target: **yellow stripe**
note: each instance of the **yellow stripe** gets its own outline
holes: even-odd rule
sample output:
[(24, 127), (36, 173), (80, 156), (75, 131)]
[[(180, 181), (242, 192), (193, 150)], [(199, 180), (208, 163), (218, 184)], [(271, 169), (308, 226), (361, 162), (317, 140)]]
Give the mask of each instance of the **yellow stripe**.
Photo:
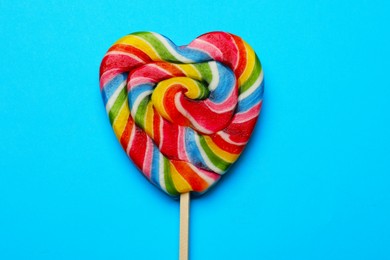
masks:
[(154, 136), (153, 127), (154, 112), (152, 103), (149, 102), (146, 109), (145, 116), (145, 121), (144, 125), (146, 133), (153, 139)]
[(192, 191), (192, 188), (188, 182), (180, 175), (174, 166), (173, 163), (169, 162), (170, 164), (171, 174), (172, 180), (176, 189), (179, 193), (182, 193)]
[(201, 79), (202, 81), (202, 77), (199, 71), (191, 64), (183, 64), (185, 65), (181, 65), (177, 66), (186, 74), (186, 76), (200, 81)]
[(118, 40), (115, 44), (123, 44), (130, 45), (139, 49), (148, 55), (152, 60), (156, 61), (161, 59), (158, 54), (150, 44), (150, 43), (143, 39), (137, 36), (133, 35), (128, 35)]
[(164, 86), (164, 80), (163, 82), (159, 83), (155, 89), (154, 90), (152, 94), (151, 101), (152, 99), (153, 106), (157, 109), (158, 113), (166, 119), (172, 122), (172, 120), (165, 109), (165, 107), (163, 103), (164, 99), (164, 96), (167, 89), (168, 88)]
[(130, 112), (128, 105), (127, 99), (126, 99), (123, 104), (118, 114), (113, 123), (113, 129), (119, 141), (124, 130), (127, 123)]
[(256, 56), (252, 48), (245, 42), (244, 43), (245, 48), (247, 55), (247, 62), (244, 71), (240, 77), (239, 76), (238, 82), (240, 86), (244, 84), (247, 81), (251, 74), (255, 66), (255, 60)]
[(210, 137), (208, 136), (204, 136), (206, 142), (209, 147), (212, 151), (212, 152), (225, 161), (229, 163), (234, 163), (240, 154), (232, 154), (222, 149), (214, 143)]

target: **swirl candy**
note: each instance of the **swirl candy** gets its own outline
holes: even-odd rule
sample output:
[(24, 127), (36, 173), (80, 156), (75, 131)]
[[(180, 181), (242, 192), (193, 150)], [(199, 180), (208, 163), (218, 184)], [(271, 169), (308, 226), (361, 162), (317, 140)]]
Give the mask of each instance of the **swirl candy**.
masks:
[(198, 37), (188, 45), (179, 47), (162, 35), (150, 32), (138, 32), (126, 36), (117, 41), (108, 51), (102, 61), (100, 69), (100, 87), (105, 107), (114, 131), (124, 150), (149, 181), (171, 196), (177, 196), (185, 192), (203, 193), (213, 186), (237, 159), (248, 141), (255, 125), (262, 105), (263, 85), (263, 73), (259, 59), (250, 46), (239, 37), (226, 32), (211, 32)]

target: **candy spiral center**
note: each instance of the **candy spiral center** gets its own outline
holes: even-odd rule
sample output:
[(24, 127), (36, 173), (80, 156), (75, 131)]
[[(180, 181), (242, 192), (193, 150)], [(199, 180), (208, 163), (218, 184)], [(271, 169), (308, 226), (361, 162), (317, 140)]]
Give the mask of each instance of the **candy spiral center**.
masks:
[[(179, 119), (180, 117), (188, 118), (185, 112), (182, 114), (177, 108), (183, 98), (187, 98), (193, 100), (203, 100), (209, 96), (209, 91), (207, 87), (200, 82), (190, 78), (180, 77), (176, 77), (174, 78), (168, 79), (158, 83), (154, 90), (151, 98), (154, 107), (159, 114), (172, 123), (177, 122), (177, 124), (188, 127), (189, 123)], [(175, 113), (171, 112), (175, 108)], [(177, 119), (173, 120), (172, 118)]]
[[(230, 69), (217, 62), (213, 62), (194, 64), (177, 64), (162, 62), (148, 64), (136, 70), (130, 75), (128, 85), (129, 104), (132, 115), (137, 125), (145, 130), (146, 121), (154, 117), (154, 113), (157, 113), (170, 122), (176, 124), (193, 128), (197, 132), (210, 135), (224, 129), (230, 122), (237, 104), (237, 92), (235, 75)], [(207, 71), (215, 71), (212, 73), (207, 73)]]

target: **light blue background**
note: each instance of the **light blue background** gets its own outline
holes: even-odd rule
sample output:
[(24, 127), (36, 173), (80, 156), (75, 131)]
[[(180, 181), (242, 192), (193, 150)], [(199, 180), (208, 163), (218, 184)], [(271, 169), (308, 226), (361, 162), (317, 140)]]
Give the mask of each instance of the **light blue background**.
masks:
[(103, 107), (98, 85), (98, 72), (101, 59), (112, 43), (125, 34), (136, 31), (149, 30), (164, 34), (180, 45), (188, 43), (197, 36), (208, 31), (223, 30), (240, 35), (255, 49), (263, 63), (266, 81), (264, 103), (260, 121), (243, 156), (213, 191), (192, 203), (191, 220), (190, 254), (192, 260), (223, 259), (390, 259), (390, 89), (389, 76), (390, 60), (389, 43), (390, 5), (385, 1), (176, 1), (0, 1), (0, 259), (178, 259), (178, 204), (147, 183), (130, 162), (114, 137)]

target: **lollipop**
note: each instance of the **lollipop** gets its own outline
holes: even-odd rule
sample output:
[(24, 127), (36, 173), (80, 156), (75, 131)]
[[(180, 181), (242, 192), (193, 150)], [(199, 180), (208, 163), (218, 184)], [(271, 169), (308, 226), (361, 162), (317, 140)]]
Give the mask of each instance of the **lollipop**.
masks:
[[(238, 158), (248, 141), (256, 123), (262, 105), (263, 85), (263, 73), (259, 59), (250, 46), (238, 36), (223, 32), (211, 32), (200, 36), (185, 46), (177, 46), (167, 38), (159, 34), (150, 32), (138, 32), (126, 36), (118, 40), (108, 51), (102, 61), (100, 69), (100, 88), (104, 103), (110, 122), (117, 137), (124, 150), (149, 181), (170, 196), (175, 197), (181, 196), (182, 218), (189, 218), (183, 213), (188, 212), (189, 193), (197, 195), (207, 192), (221, 177)], [(187, 252), (181, 252), (184, 260)]]

